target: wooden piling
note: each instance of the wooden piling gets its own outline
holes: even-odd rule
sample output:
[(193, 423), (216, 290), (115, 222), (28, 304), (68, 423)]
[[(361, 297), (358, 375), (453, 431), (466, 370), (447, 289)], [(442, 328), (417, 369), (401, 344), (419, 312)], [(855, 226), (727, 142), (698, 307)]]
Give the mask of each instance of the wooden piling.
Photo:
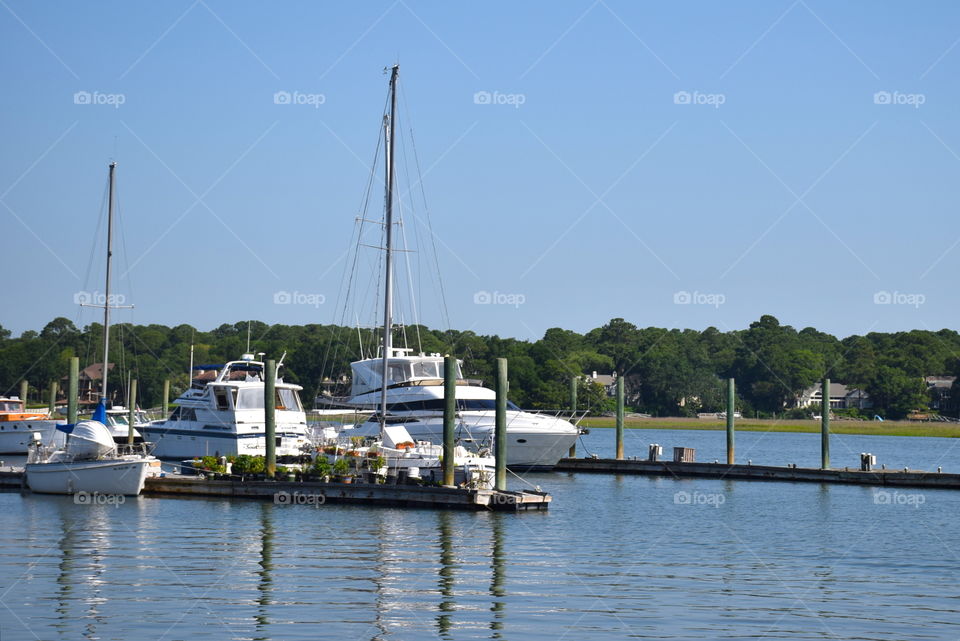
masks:
[(829, 398), (830, 394), (830, 378), (824, 378), (822, 382), (822, 406), (821, 429), (821, 469), (829, 469), (830, 465), (830, 452), (829, 439), (830, 421), (829, 417), (830, 411), (830, 402)]
[(624, 446), (623, 442), (624, 434), (624, 386), (623, 375), (617, 377), (616, 390), (616, 459), (621, 461), (624, 457)]
[(49, 399), (49, 413), (52, 418), (55, 414), (56, 406), (56, 402), (58, 391), (58, 382), (55, 380), (50, 382)]
[(274, 478), (276, 470), (276, 394), (275, 387), (277, 370), (275, 360), (271, 359), (265, 362), (264, 409), (265, 449), (265, 470), (267, 478)]
[(79, 357), (71, 357), (69, 366), (68, 383), (67, 416), (67, 424), (76, 424), (78, 415), (78, 394), (79, 372)]
[(163, 383), (163, 393), (162, 397), (161, 408), (162, 416), (166, 419), (168, 415), (168, 406), (170, 383), (170, 379), (165, 379)]
[(508, 372), (507, 359), (498, 357), (497, 362), (496, 389), (495, 434), (495, 489), (499, 491), (506, 491), (506, 486), (507, 436), (506, 429), (506, 415), (508, 388)]
[(24, 379), (20, 383), (20, 393), (19, 398), (23, 401), (24, 405), (24, 409), (26, 409), (27, 397), (29, 390), (29, 384), (28, 380)]
[(729, 378), (727, 388), (726, 432), (727, 446), (727, 464), (732, 466), (735, 462), (735, 419), (734, 415), (735, 409), (735, 378)]
[(133, 445), (135, 438), (134, 434), (136, 432), (134, 427), (136, 415), (136, 404), (138, 383), (137, 379), (131, 379), (129, 389), (128, 416), (128, 424), (127, 445)]
[[(578, 379), (577, 375), (570, 378), (570, 400), (571, 420), (575, 420), (577, 411)], [(569, 449), (568, 456), (572, 458), (576, 456), (576, 442), (575, 440)]]
[(456, 378), (457, 362), (455, 357), (447, 355), (444, 359), (444, 402), (443, 425), (443, 458), (442, 462), (443, 484), (452, 487), (455, 483), (455, 437), (456, 413)]

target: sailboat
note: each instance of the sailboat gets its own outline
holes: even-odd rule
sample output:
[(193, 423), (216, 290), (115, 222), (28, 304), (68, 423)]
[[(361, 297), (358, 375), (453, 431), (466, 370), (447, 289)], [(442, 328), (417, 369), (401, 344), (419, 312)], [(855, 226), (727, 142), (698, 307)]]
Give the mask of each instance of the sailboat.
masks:
[[(26, 480), (31, 490), (38, 493), (71, 494), (79, 493), (137, 495), (142, 491), (148, 473), (159, 473), (160, 461), (146, 452), (143, 445), (131, 446), (129, 450), (121, 450), (107, 425), (108, 369), (105, 365), (103, 372), (101, 398), (91, 420), (81, 421), (75, 424), (58, 426), (58, 430), (67, 434), (65, 447), (59, 448), (43, 443), (38, 433), (32, 439), (25, 468)], [(114, 201), (115, 162), (110, 162), (109, 170), (107, 244), (106, 278), (104, 307), (104, 364), (109, 362), (109, 344), (110, 310), (118, 306), (112, 305), (110, 298)]]
[[(443, 443), (443, 392), (444, 360), (441, 354), (413, 353), (413, 349), (396, 347), (392, 343), (392, 254), (393, 126), (387, 137), (386, 163), (387, 167), (385, 293), (382, 351), (379, 357), (363, 359), (352, 363), (351, 394), (345, 398), (319, 397), (317, 403), (330, 410), (373, 411), (366, 422), (342, 428), (343, 436), (371, 437), (381, 433), (384, 422), (402, 426), (414, 440)], [(507, 413), (508, 466), (519, 469), (551, 469), (579, 438), (580, 429), (561, 417), (524, 411), (508, 400)], [(495, 392), (478, 380), (466, 379), (462, 374), (462, 362), (457, 360), (455, 389), (457, 412), (456, 439), (479, 448), (493, 448), (495, 429)], [(390, 91), (395, 91), (396, 71), (394, 66)], [(394, 115), (393, 111), (385, 121), (392, 124)], [(391, 97), (391, 110), (396, 106)]]
[[(403, 349), (393, 347), (393, 216), (395, 172), (394, 159), (396, 124), (398, 64), (391, 67), (389, 90), (389, 114), (384, 117), (385, 161), (385, 185), (384, 310), (380, 358), (372, 358), (371, 373), (375, 372), (379, 380), (379, 409), (377, 432), (369, 446), (350, 448), (359, 457), (374, 455), (385, 459), (387, 469), (408, 470), (412, 476), (417, 474), (429, 476), (439, 480), (441, 469), (442, 446), (426, 441), (415, 441), (402, 424), (386, 424), (390, 401), (388, 390), (392, 383), (391, 374), (392, 361)], [(473, 487), (492, 488), (495, 477), (495, 459), (491, 456), (469, 451), (459, 444), (455, 449), (455, 480)], [(344, 430), (339, 436), (340, 440), (349, 435), (350, 430)], [(339, 456), (339, 450), (335, 448), (333, 457)]]

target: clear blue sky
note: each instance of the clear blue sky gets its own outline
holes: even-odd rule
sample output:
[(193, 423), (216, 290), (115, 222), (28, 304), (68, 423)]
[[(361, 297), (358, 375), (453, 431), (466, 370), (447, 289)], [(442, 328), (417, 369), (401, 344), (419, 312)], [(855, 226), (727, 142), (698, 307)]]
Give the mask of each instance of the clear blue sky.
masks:
[[(557, 325), (582, 332), (620, 316), (640, 326), (740, 329), (763, 314), (842, 336), (870, 331), (957, 328), (956, 275), (960, 253), (960, 123), (957, 119), (960, 9), (954, 2), (605, 2), (461, 4), (445, 2), (285, 3), (167, 2), (41, 3), (5, 0), (0, 3), (0, 218), (5, 226), (0, 260), (7, 291), (0, 324), (18, 334), (62, 315), (86, 325), (98, 316), (74, 305), (75, 292), (102, 290), (102, 240), (94, 238), (109, 160), (117, 159), (122, 222), (117, 238), (117, 290), (137, 309), (116, 314), (119, 321), (209, 327), (250, 318), (276, 323), (334, 322), (343, 263), (372, 159), (386, 87), (383, 67), (399, 60), (438, 245), (453, 327), (530, 339)], [(273, 304), (279, 291), (325, 296), (324, 305)], [(274, 104), (277, 91), (323, 95), (323, 104)], [(434, 295), (424, 294), (423, 322), (443, 326)], [(477, 292), (498, 293), (501, 304), (475, 304)], [(76, 92), (88, 92), (92, 100), (124, 104), (74, 104)], [(476, 92), (489, 92), (492, 104), (476, 104)]]

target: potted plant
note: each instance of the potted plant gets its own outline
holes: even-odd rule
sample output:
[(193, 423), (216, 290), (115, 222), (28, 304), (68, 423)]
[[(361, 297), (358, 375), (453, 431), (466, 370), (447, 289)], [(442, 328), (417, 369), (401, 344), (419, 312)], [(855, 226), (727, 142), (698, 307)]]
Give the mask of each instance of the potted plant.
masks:
[(346, 458), (340, 458), (333, 463), (332, 467), (332, 471), (336, 479), (341, 482), (348, 483), (350, 482), (350, 465)]
[(325, 457), (317, 457), (314, 461), (310, 469), (310, 475), (324, 482), (327, 482), (332, 471), (332, 467)]

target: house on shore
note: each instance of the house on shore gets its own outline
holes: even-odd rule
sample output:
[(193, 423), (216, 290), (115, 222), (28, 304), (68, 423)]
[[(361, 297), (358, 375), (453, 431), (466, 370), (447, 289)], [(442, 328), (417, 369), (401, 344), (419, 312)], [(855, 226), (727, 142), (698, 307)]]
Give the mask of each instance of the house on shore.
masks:
[[(830, 409), (867, 409), (872, 408), (873, 404), (868, 394), (859, 388), (851, 388), (844, 384), (831, 382), (829, 392), (829, 403)], [(804, 390), (797, 402), (797, 407), (806, 408), (812, 406), (816, 408), (821, 407), (822, 399), (821, 382)]]

